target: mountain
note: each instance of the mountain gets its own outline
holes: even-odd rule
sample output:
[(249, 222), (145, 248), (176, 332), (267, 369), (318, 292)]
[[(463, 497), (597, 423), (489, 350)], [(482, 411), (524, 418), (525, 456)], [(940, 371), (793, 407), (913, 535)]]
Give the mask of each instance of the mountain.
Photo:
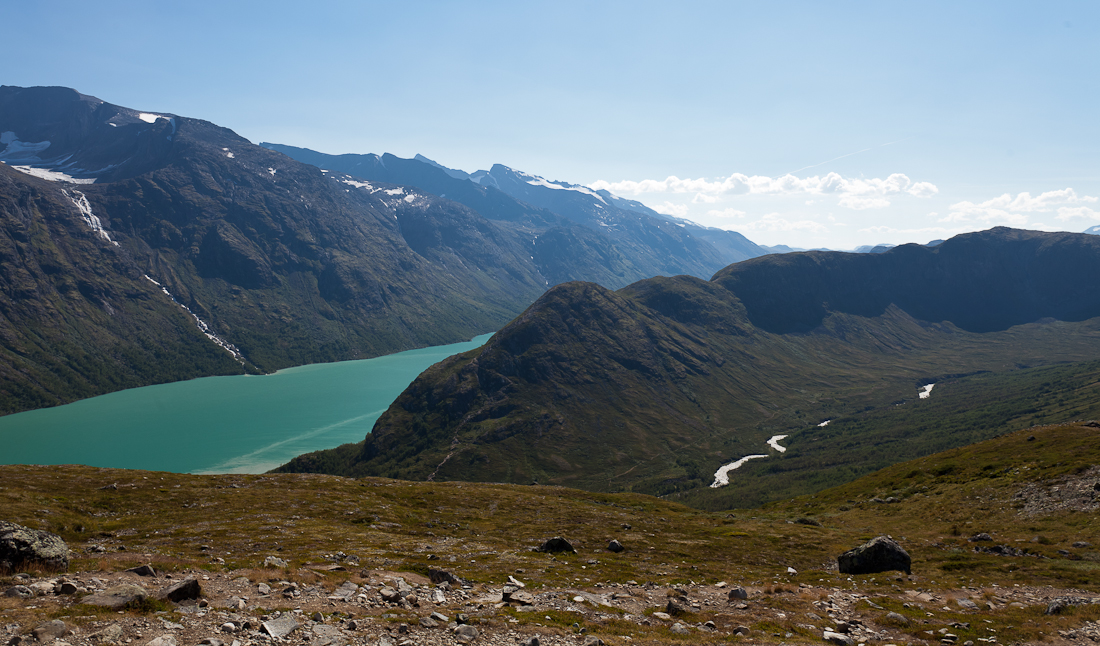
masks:
[[(409, 160), (390, 155), (329, 155), (311, 150), (264, 142), (263, 146), (282, 152), (297, 160), (364, 179), (407, 185), (461, 202), (486, 217), (536, 235), (535, 243), (542, 256), (560, 259), (553, 283), (573, 279), (591, 280), (613, 289), (650, 276), (686, 274), (706, 278), (728, 264), (769, 252), (736, 232), (702, 226), (655, 212), (640, 203), (578, 185), (551, 181), (499, 165), (471, 174), (445, 167), (421, 155)], [(570, 257), (584, 270), (567, 271)]]
[(814, 252), (764, 256), (729, 266), (708, 282), (687, 276), (647, 279), (615, 292), (587, 283), (568, 283), (552, 289), (480, 349), (448, 359), (423, 373), (390, 407), (363, 442), (297, 458), (280, 470), (429, 479), (561, 484), (599, 491), (629, 490), (659, 494), (695, 492), (692, 504), (711, 506), (702, 496), (722, 496), (724, 506), (739, 506), (736, 489), (708, 489), (719, 466), (750, 454), (780, 454), (764, 444), (770, 436), (786, 435), (791, 449), (782, 462), (803, 455), (799, 474), (809, 483), (842, 481), (899, 460), (986, 438), (996, 430), (968, 426), (955, 435), (924, 442), (920, 436), (894, 437), (882, 423), (871, 434), (834, 437), (830, 420), (904, 406), (917, 411), (930, 401), (917, 396), (923, 386), (975, 374), (1100, 359), (1100, 239), (1079, 234), (1048, 234), (1000, 228), (956, 237), (937, 246), (905, 245), (877, 254)]
[(198, 119), (129, 109), (65, 88), (24, 88), (0, 86), (0, 211), (0, 413), (41, 407), (128, 387), (207, 375), (272, 370), (305, 363), (369, 357), (415, 347), (458, 341), (501, 326), (541, 294), (549, 282), (533, 261), (529, 237), (512, 228), (498, 225), (459, 203), (406, 187), (358, 181), (344, 174), (328, 173), (253, 144), (227, 129)]
[(1100, 225), (1095, 225), (1085, 230), (1083, 233), (1096, 235), (1100, 235)]

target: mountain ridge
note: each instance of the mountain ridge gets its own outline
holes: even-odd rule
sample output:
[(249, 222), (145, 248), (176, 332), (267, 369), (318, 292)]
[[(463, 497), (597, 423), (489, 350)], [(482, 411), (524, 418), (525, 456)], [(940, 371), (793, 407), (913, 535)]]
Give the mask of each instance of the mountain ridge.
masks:
[[(878, 310), (878, 300), (832, 303), (833, 293), (805, 279), (821, 262), (888, 283), (885, 273), (875, 278), (874, 266), (888, 265), (901, 286), (908, 283), (897, 267), (927, 256), (947, 265), (1005, 257), (1025, 266), (1031, 261), (1012, 246), (1020, 241), (1038, 258), (1059, 258), (1055, 274), (1074, 280), (1090, 295), (1098, 280), (1079, 278), (1074, 261), (1084, 248), (1092, 261), (1100, 254), (1100, 240), (1077, 234), (1046, 234), (999, 229), (961, 236), (936, 247), (900, 247), (879, 255), (818, 252), (765, 257), (731, 266), (707, 282), (686, 276), (648, 279), (614, 292), (587, 283), (555, 286), (478, 350), (454, 357), (424, 372), (383, 415), (363, 442), (300, 457), (279, 469), (393, 477), (554, 483), (600, 491), (632, 490), (659, 495), (708, 487), (718, 466), (759, 450), (768, 436), (806, 431), (835, 416), (886, 407), (914, 398), (920, 386), (958, 374), (1100, 357), (1100, 321), (1052, 322), (1043, 310), (1025, 324), (1017, 324), (1012, 310), (995, 330), (968, 331), (949, 320), (921, 320), (894, 303)], [(760, 295), (770, 294), (800, 322), (797, 330), (767, 329), (776, 318)], [(974, 295), (986, 289), (982, 280), (963, 281)], [(1073, 300), (1079, 292), (1062, 290), (1063, 303)], [(784, 287), (804, 283), (812, 287), (798, 292)], [(745, 283), (757, 291), (742, 299)], [(974, 256), (973, 244), (989, 253)], [(993, 247), (1011, 250), (998, 256)]]

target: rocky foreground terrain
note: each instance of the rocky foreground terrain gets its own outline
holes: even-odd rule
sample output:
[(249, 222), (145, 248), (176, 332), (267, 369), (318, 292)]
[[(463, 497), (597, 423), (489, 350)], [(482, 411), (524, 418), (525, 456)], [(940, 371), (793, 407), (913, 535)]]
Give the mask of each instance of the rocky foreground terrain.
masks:
[[(1085, 423), (1031, 429), (885, 469), (847, 485), (753, 510), (710, 513), (638, 494), (599, 494), (557, 487), (416, 482), (297, 474), (199, 476), (67, 466), (0, 466), (0, 511), (41, 540), (22, 540), (43, 547), (35, 565), (0, 552), (0, 644), (223, 646), (262, 644), (458, 645), (607, 644), (1088, 644), (1100, 642), (1100, 590), (1097, 586), (1100, 494), (1098, 427)], [(883, 534), (892, 535), (889, 571), (856, 573), (836, 557)]]
[[(576, 586), (536, 586), (523, 581), (525, 573), (501, 574), (498, 582), (470, 585), (436, 574), (437, 584), (417, 573), (364, 570), (331, 564), (295, 569), (277, 567), (285, 562), (273, 556), (273, 567), (215, 572), (196, 567), (164, 574), (147, 567), (120, 571), (75, 572), (59, 576), (17, 575), (5, 594), (0, 635), (7, 644), (49, 643), (78, 645), (121, 644), (240, 646), (271, 643), (308, 643), (317, 646), (439, 644), (615, 644), (681, 642), (888, 644), (918, 643), (1001, 644), (994, 616), (1033, 608), (1048, 612), (1046, 644), (1100, 642), (1100, 625), (1095, 620), (1069, 621), (1058, 613), (1070, 606), (1099, 603), (1100, 597), (1079, 590), (1025, 586), (929, 590), (919, 576), (888, 576), (893, 593), (870, 593), (835, 573), (822, 572), (819, 583), (735, 586), (729, 584), (588, 583)], [(879, 605), (884, 597), (926, 617), (914, 620)], [(561, 626), (563, 616), (576, 619), (572, 626)]]

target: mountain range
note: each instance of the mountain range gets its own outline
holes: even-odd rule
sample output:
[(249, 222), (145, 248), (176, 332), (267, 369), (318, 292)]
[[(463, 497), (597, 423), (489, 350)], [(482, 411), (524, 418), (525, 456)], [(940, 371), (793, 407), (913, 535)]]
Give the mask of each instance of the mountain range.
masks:
[[(363, 442), (297, 458), (280, 470), (424, 479), (556, 484), (601, 491), (627, 490), (680, 497), (716, 510), (775, 498), (745, 496), (735, 487), (711, 489), (718, 467), (750, 454), (783, 456), (751, 467), (784, 476), (782, 493), (794, 495), (841, 482), (893, 462), (980, 440), (1004, 429), (967, 421), (957, 427), (920, 416), (933, 405), (925, 386), (938, 383), (932, 399), (948, 401), (981, 374), (1017, 371), (1049, 392), (1042, 365), (1100, 359), (1100, 238), (1082, 234), (1049, 234), (1001, 228), (957, 236), (936, 246), (904, 245), (874, 254), (811, 252), (765, 256), (730, 265), (708, 281), (686, 276), (651, 278), (614, 291), (589, 283), (569, 283), (550, 290), (480, 349), (453, 357), (424, 372), (390, 407)], [(1079, 409), (1064, 405), (1058, 416), (1095, 410), (1089, 399)], [(785, 453), (768, 446), (766, 439), (786, 435)], [(892, 409), (909, 413), (907, 421), (880, 417)], [(903, 427), (920, 427), (921, 433), (896, 434)], [(1091, 375), (1077, 390), (1096, 381)]]
[[(572, 280), (594, 281), (615, 288), (658, 273), (707, 276), (734, 260), (768, 252), (739, 236), (668, 219), (634, 202), (579, 187), (544, 189), (581, 198), (550, 205), (535, 189), (527, 203), (490, 184), (457, 178), (434, 164), (385, 155), (330, 158), (319, 153), (271, 145), (309, 163), (251, 143), (227, 129), (202, 120), (125, 108), (64, 87), (0, 87), (0, 98), (0, 302), (0, 414), (47, 406), (123, 388), (207, 375), (268, 371), (306, 363), (371, 357), (410, 348), (459, 341), (501, 326), (553, 285)], [(498, 184), (527, 176), (494, 166)]]

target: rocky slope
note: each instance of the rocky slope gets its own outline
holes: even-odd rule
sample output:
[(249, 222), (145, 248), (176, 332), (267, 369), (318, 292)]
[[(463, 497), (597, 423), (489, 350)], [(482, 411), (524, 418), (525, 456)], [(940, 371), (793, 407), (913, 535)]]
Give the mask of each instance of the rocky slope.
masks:
[[(807, 491), (822, 487), (823, 472), (841, 481), (904, 458), (983, 439), (993, 428), (939, 435), (923, 424), (918, 435), (892, 436), (889, 425), (859, 429), (865, 434), (836, 437), (821, 424), (841, 416), (907, 405), (916, 415), (929, 404), (917, 396), (922, 385), (973, 373), (1100, 357), (1100, 337), (1096, 317), (1100, 249), (1092, 236), (998, 230), (956, 237), (934, 248), (906, 245), (881, 254), (806, 253), (764, 257), (733, 265), (707, 281), (686, 277), (646, 279), (615, 293), (592, 284), (572, 283), (554, 288), (479, 350), (456, 356), (426, 371), (389, 408), (363, 443), (300, 457), (280, 469), (423, 479), (555, 483), (601, 491), (630, 490), (659, 494), (692, 490), (735, 497), (736, 489), (710, 491), (717, 468), (749, 454), (781, 455), (764, 443), (772, 435), (789, 435), (782, 461), (801, 464), (784, 478), (806, 478)], [(781, 462), (755, 468), (782, 472)]]
[[(57, 532), (68, 542), (72, 559), (66, 572), (25, 565), (0, 577), (0, 638), (9, 643), (123, 644), (272, 643), (355, 644), (533, 644), (610, 645), (733, 642), (777, 644), (1088, 644), (1100, 639), (1100, 592), (1091, 574), (1100, 542), (1094, 500), (1083, 505), (1076, 492), (1097, 486), (1097, 422), (1030, 429), (901, 465), (835, 489), (741, 513), (706, 513), (637, 494), (593, 494), (558, 487), (409, 482), (293, 474), (201, 476), (72, 467), (0, 466), (0, 487), (6, 518), (32, 528)], [(886, 533), (910, 556), (911, 574), (890, 570), (842, 575), (836, 567), (840, 553)], [(555, 536), (566, 538), (575, 552), (534, 551)]]
[(369, 357), (414, 347), (462, 340), (499, 327), (541, 294), (549, 282), (533, 260), (530, 240), (521, 231), (496, 224), (461, 204), (410, 188), (354, 180), (346, 175), (324, 172), (248, 142), (231, 131), (197, 119), (126, 109), (65, 88), (20, 88), (0, 87), (0, 201), (0, 265), (4, 266), (0, 316), (0, 413), (46, 406), (117, 389), (205, 375), (261, 371), (312, 362)]

